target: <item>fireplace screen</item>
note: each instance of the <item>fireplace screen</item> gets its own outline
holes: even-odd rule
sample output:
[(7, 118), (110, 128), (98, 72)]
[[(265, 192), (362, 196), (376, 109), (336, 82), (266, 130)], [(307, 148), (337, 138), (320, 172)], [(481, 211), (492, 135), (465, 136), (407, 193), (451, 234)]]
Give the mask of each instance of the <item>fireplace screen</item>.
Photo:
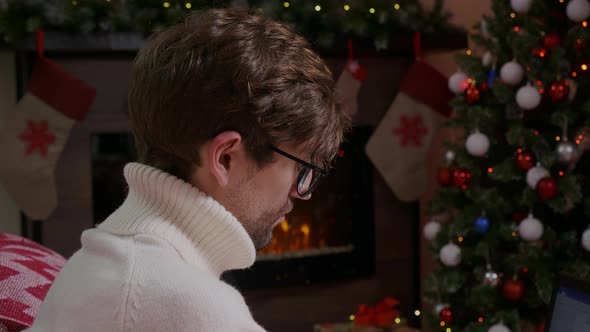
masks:
[[(275, 228), (272, 242), (264, 249), (258, 252), (256, 262), (252, 268), (242, 271), (232, 271), (225, 275), (226, 280), (243, 289), (306, 284), (321, 281), (364, 276), (374, 272), (374, 243), (372, 187), (372, 169), (364, 153), (364, 147), (369, 135), (369, 129), (356, 127), (349, 133), (339, 152), (339, 156), (334, 169), (308, 201), (296, 201), (293, 211)], [(122, 174), (124, 165), (136, 158), (132, 136), (128, 133), (105, 133), (94, 135), (92, 139), (94, 221), (98, 224), (117, 208), (123, 201), (126, 195), (126, 186)]]

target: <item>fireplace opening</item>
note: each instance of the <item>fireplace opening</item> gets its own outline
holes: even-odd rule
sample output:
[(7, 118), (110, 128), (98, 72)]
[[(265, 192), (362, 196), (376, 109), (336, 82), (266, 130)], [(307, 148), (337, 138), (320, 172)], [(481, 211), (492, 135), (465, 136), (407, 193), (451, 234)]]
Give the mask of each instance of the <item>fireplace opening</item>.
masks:
[[(371, 131), (369, 127), (355, 127), (347, 135), (342, 145), (334, 168), (308, 201), (297, 201), (292, 212), (274, 229), (272, 242), (264, 249), (258, 252), (256, 262), (250, 269), (238, 271), (230, 271), (223, 276), (225, 280), (244, 290), (251, 289), (305, 285), (318, 282), (368, 276), (374, 272), (375, 254), (372, 185), (372, 167), (363, 151)], [(93, 211), (95, 224), (99, 224), (123, 202), (128, 192), (123, 176), (124, 165), (137, 159), (131, 133), (118, 133), (99, 133), (92, 136)]]

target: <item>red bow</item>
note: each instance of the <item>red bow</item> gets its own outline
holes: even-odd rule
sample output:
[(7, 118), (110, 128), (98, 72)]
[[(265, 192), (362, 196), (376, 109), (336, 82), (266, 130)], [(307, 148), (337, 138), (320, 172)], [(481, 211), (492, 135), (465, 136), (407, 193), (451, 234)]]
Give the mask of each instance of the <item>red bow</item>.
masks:
[(354, 326), (373, 326), (388, 327), (394, 325), (395, 318), (399, 318), (399, 310), (392, 309), (399, 304), (399, 301), (390, 297), (386, 297), (375, 305), (374, 307), (364, 304), (359, 305), (354, 321)]

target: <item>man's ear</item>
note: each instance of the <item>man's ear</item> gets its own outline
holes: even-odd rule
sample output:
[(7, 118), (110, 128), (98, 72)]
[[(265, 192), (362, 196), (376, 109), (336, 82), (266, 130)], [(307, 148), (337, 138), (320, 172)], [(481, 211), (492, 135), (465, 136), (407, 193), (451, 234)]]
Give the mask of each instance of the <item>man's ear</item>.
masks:
[(242, 163), (245, 162), (246, 155), (241, 135), (235, 131), (226, 131), (219, 134), (212, 139), (208, 145), (206, 150), (207, 158), (207, 165), (208, 169), (220, 186), (224, 187), (230, 182), (230, 174), (241, 168), (237, 165), (242, 164), (241, 167), (244, 168)]

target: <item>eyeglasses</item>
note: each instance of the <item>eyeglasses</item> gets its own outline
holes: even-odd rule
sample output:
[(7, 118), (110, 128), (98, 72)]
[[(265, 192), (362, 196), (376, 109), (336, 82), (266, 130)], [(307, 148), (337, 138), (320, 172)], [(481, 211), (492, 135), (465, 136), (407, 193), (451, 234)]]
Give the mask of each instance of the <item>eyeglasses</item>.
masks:
[(325, 177), (328, 173), (327, 171), (319, 167), (304, 161), (276, 147), (271, 145), (270, 148), (271, 150), (300, 164), (304, 166), (300, 173), (298, 177), (297, 188), (297, 192), (301, 197), (305, 197), (309, 195), (317, 188), (323, 177)]

